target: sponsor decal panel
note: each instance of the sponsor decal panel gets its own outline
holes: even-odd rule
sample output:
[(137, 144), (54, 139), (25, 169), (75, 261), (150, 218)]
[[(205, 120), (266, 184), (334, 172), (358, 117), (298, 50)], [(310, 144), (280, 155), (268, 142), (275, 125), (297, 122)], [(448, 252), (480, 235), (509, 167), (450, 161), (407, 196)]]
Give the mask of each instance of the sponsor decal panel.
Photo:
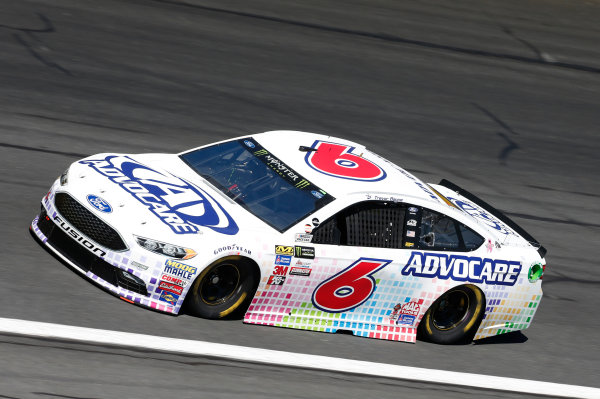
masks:
[(473, 257), (458, 255), (449, 255), (436, 253), (412, 252), (409, 260), (402, 270), (402, 275), (410, 275), (420, 277), (447, 279), (458, 281), (465, 281), (475, 283), (484, 283), (494, 285), (500, 285), (513, 286), (517, 281), (522, 266), (520, 262), (514, 261)]
[(420, 311), (420, 307), (419, 302), (411, 301), (403, 304), (397, 303), (389, 317), (391, 321), (396, 322), (396, 324), (411, 326), (413, 325)]
[(310, 234), (304, 234), (299, 233), (295, 234), (295, 241), (298, 242), (310, 243), (312, 241), (312, 237), (314, 237)]
[(315, 252), (314, 247), (295, 246), (295, 252), (294, 256), (298, 258), (313, 259), (315, 258)]
[(197, 268), (192, 266), (187, 265), (177, 261), (169, 259), (165, 262), (165, 266), (163, 272), (165, 274), (169, 274), (169, 275), (189, 281), (197, 272)]
[(150, 266), (144, 265), (135, 261), (132, 261), (131, 264), (133, 266), (139, 270), (142, 271), (148, 270)]
[(172, 275), (163, 273), (161, 276), (161, 280), (163, 280), (167, 282), (179, 285), (183, 287), (188, 286), (186, 285), (190, 282), (187, 280), (185, 280), (181, 278), (176, 277)]
[(312, 270), (311, 268), (303, 267), (292, 267), (289, 274), (291, 275), (306, 276), (310, 276)]
[(417, 225), (417, 221), (414, 219), (409, 219), (406, 223), (407, 226), (411, 226), (413, 227)]
[(412, 326), (414, 324), (416, 317), (411, 315), (404, 314), (400, 314), (397, 320), (397, 324), (404, 325)]
[(160, 281), (159, 284), (158, 289), (165, 291), (167, 291), (178, 295), (182, 295), (183, 287), (166, 281)]
[(297, 260), (295, 265), (297, 266), (304, 267), (311, 267), (309, 266), (313, 263), (312, 262), (299, 259), (300, 260)]
[(288, 255), (294, 255), (294, 247), (292, 246), (275, 245), (275, 254)]
[(176, 306), (177, 302), (179, 298), (179, 295), (170, 292), (164, 291), (162, 291), (159, 300), (166, 302), (174, 306)]
[(101, 212), (107, 213), (111, 213), (112, 212), (112, 208), (108, 202), (101, 198), (95, 195), (91, 194), (90, 194), (86, 196), (88, 203), (96, 209)]
[(205, 191), (187, 181), (169, 173), (157, 171), (139, 162), (128, 156), (110, 155), (102, 159), (78, 161), (82, 164), (87, 165), (119, 186), (134, 198), (141, 203), (176, 234), (194, 234), (199, 232), (199, 226), (206, 227), (223, 234), (234, 235), (239, 231), (237, 224), (219, 203)]
[(274, 264), (277, 265), (289, 266), (291, 263), (292, 257), (288, 255), (276, 255), (275, 259)]
[(269, 285), (283, 285), (285, 282), (286, 277), (285, 276), (277, 275), (271, 275), (268, 280), (267, 283)]
[(249, 250), (243, 247), (236, 244), (233, 244), (221, 247), (214, 250), (214, 255), (217, 255), (224, 252), (236, 252), (239, 254), (238, 255), (242, 253), (249, 255), (251, 255), (251, 250)]
[(400, 314), (404, 314), (409, 315), (416, 316), (419, 314), (420, 310), (420, 305), (416, 302), (412, 301), (407, 303), (403, 304), (400, 310)]

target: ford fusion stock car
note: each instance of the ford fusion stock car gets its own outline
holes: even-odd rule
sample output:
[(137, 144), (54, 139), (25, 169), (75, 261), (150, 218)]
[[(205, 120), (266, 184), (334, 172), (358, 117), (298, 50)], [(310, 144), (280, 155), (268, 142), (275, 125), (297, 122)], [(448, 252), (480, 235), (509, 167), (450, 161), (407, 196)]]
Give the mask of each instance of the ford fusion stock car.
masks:
[(429, 185), (400, 167), (353, 142), (323, 135), (291, 131), (274, 131), (219, 142), (177, 154), (97, 154), (75, 162), (56, 180), (42, 201), (41, 211), (30, 227), (41, 244), (81, 274), (123, 300), (169, 314), (178, 314), (184, 304), (190, 313), (213, 319), (239, 315), (247, 323), (329, 332), (345, 330), (364, 337), (414, 342), (418, 334), (436, 343), (456, 343), (524, 329), (530, 325), (542, 296), (541, 282), (545, 267), (545, 249), (517, 224), (479, 198), (447, 180)]

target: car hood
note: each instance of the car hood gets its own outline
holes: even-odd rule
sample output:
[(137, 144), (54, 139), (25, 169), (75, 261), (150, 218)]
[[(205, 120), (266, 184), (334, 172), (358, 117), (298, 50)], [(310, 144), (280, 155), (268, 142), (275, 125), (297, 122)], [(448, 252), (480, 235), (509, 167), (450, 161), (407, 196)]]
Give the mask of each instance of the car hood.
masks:
[(174, 154), (97, 154), (74, 163), (69, 169), (68, 182), (64, 189), (97, 215), (124, 235), (129, 234), (175, 241), (181, 243), (192, 240), (197, 240), (198, 236), (231, 239), (239, 234), (243, 223), (249, 226), (256, 226), (263, 223), (216, 189), (197, 174)]

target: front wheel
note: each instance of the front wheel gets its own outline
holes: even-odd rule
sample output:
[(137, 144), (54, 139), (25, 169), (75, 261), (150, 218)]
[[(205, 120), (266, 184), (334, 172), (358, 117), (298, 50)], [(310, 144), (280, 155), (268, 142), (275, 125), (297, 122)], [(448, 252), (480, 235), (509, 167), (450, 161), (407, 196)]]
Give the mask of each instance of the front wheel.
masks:
[(220, 259), (208, 267), (196, 278), (188, 294), (190, 307), (193, 313), (201, 317), (211, 319), (220, 319), (240, 311), (251, 299), (257, 284), (257, 278), (251, 264), (236, 257)]
[(482, 316), (484, 308), (484, 300), (483, 295), (477, 287), (470, 285), (466, 285), (453, 288), (444, 294), (433, 303), (423, 318), (419, 326), (420, 333), (434, 343), (443, 344), (451, 344), (470, 341), (473, 338)]

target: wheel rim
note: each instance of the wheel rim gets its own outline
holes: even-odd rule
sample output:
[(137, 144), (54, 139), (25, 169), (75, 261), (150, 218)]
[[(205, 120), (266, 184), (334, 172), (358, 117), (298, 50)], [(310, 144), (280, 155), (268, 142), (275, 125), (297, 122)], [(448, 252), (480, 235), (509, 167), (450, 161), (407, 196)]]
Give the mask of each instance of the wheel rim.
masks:
[(238, 268), (234, 264), (224, 263), (226, 264), (221, 264), (211, 269), (202, 280), (200, 286), (200, 296), (203, 302), (212, 306), (218, 305), (223, 303), (233, 296), (239, 286), (240, 278), (240, 273)]
[(440, 330), (451, 330), (466, 319), (468, 314), (470, 304), (469, 295), (465, 292), (461, 290), (457, 290), (448, 293), (441, 297), (434, 310), (432, 316), (432, 320), (435, 327)]

